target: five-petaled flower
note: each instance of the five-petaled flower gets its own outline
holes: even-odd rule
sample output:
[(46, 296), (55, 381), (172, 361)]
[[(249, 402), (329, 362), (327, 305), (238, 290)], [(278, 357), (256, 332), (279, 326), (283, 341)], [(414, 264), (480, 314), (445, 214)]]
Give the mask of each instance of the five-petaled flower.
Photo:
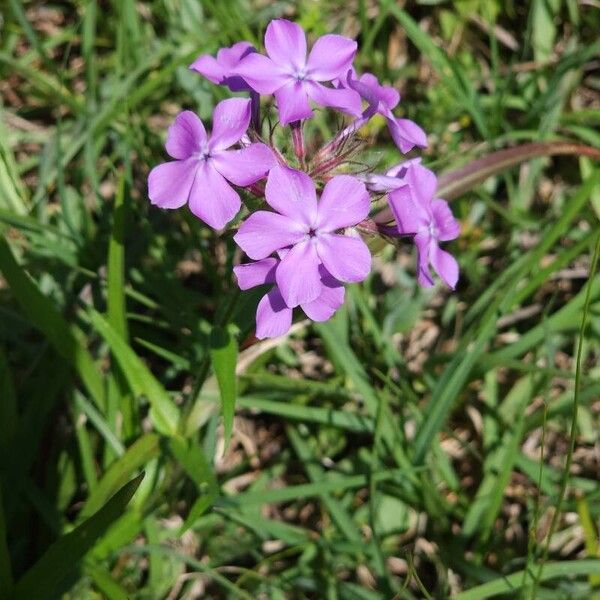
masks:
[(317, 39), (307, 57), (307, 45), (305, 33), (299, 25), (284, 19), (270, 21), (265, 34), (265, 45), (268, 57), (252, 52), (240, 62), (235, 72), (245, 80), (259, 94), (274, 94), (278, 107), (280, 122), (284, 125), (311, 117), (313, 113), (309, 101), (310, 97), (317, 105), (332, 107), (357, 116), (361, 114), (361, 98), (354, 90), (327, 87), (322, 84), (343, 77), (350, 68), (357, 49), (356, 42), (340, 35), (328, 34)]
[(190, 111), (180, 113), (169, 130), (166, 145), (167, 153), (176, 160), (156, 166), (149, 174), (149, 196), (153, 204), (169, 209), (179, 208), (188, 202), (191, 212), (213, 228), (222, 229), (239, 211), (241, 204), (240, 197), (228, 182), (241, 186), (247, 186), (263, 178), (276, 162), (273, 152), (264, 144), (258, 142), (237, 150), (229, 149), (242, 138), (248, 129), (250, 118), (250, 99), (234, 98), (221, 101), (214, 110), (212, 132), (209, 137), (198, 115)]
[(363, 183), (348, 175), (335, 176), (326, 184), (318, 202), (314, 181), (306, 174), (286, 167), (278, 166), (270, 170), (265, 191), (266, 202), (277, 212), (259, 211), (252, 214), (243, 222), (234, 238), (238, 245), (254, 260), (261, 260), (282, 249), (289, 249), (276, 269), (275, 277), (278, 288), (286, 305), (291, 308), (311, 302), (319, 297), (322, 291), (320, 264), (337, 280), (348, 283), (363, 281), (369, 273), (371, 262), (370, 252), (364, 241), (357, 235), (337, 233), (338, 231), (355, 226), (368, 216), (370, 205), (369, 196)]
[(460, 225), (453, 215), (446, 201), (436, 198), (437, 179), (433, 172), (417, 163), (413, 163), (408, 168), (404, 178), (405, 184), (389, 194), (389, 203), (397, 223), (399, 235), (409, 234), (414, 235), (414, 242), (418, 251), (418, 282), (425, 287), (433, 286), (433, 281), (429, 268), (430, 264), (448, 286), (455, 288), (458, 278), (458, 265), (454, 257), (439, 247), (439, 242), (453, 240), (460, 235)]
[[(276, 271), (281, 263), (279, 258), (269, 257), (261, 260), (235, 266), (234, 270), (240, 289), (245, 290), (264, 284), (273, 284), (272, 289), (262, 297), (258, 305), (256, 315), (256, 338), (261, 339), (269, 337), (276, 337), (287, 333), (292, 323), (293, 309), (287, 306), (276, 284)], [(307, 316), (314, 321), (327, 321), (343, 303), (345, 292), (343, 284), (337, 280), (326, 270), (324, 266), (320, 264), (319, 271), (321, 286), (319, 295), (313, 301), (302, 303), (300, 306)], [(288, 251), (279, 251), (280, 256), (285, 256)]]

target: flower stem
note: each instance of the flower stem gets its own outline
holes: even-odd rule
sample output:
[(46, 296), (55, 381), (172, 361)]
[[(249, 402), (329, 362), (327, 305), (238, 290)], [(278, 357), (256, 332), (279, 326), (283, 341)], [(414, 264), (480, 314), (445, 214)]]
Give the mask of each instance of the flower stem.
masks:
[(251, 91), (250, 95), (251, 101), (251, 126), (260, 136), (260, 96), (256, 91)]
[(299, 162), (302, 169), (304, 170), (306, 165), (305, 164), (306, 150), (303, 129), (303, 121), (295, 121), (290, 124), (291, 129), (293, 146), (295, 155)]

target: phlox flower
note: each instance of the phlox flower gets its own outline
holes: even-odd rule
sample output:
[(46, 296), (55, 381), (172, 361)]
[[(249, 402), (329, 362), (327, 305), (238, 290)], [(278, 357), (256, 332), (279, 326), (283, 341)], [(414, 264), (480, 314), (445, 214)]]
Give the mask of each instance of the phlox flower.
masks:
[[(276, 272), (281, 263), (279, 258), (268, 257), (258, 261), (236, 266), (234, 270), (240, 289), (245, 290), (264, 284), (273, 284), (272, 289), (262, 297), (258, 305), (256, 316), (256, 338), (261, 339), (283, 335), (288, 331), (292, 323), (293, 309), (287, 306), (276, 284)], [(321, 282), (321, 289), (319, 294), (314, 300), (299, 305), (307, 316), (314, 321), (327, 321), (343, 303), (345, 292), (343, 285), (330, 274), (321, 264), (318, 271)], [(285, 256), (288, 251), (284, 251), (279, 254)]]
[(314, 182), (307, 174), (282, 166), (276, 166), (269, 172), (265, 192), (266, 201), (275, 212), (258, 211), (250, 215), (241, 225), (234, 239), (252, 260), (261, 260), (280, 250), (289, 249), (276, 269), (275, 280), (284, 302), (290, 308), (307, 304), (318, 298), (323, 290), (321, 265), (339, 282), (356, 282), (364, 280), (370, 271), (371, 257), (367, 246), (358, 235), (341, 234), (337, 231), (355, 226), (368, 216), (370, 201), (364, 184), (353, 177), (346, 175), (335, 176), (326, 184), (318, 202)]
[(426, 133), (415, 123), (408, 119), (396, 118), (392, 111), (400, 101), (400, 94), (394, 88), (387, 86), (382, 86), (374, 75), (370, 73), (365, 73), (359, 77), (350, 69), (345, 80), (340, 81), (341, 85), (346, 85), (357, 92), (368, 103), (368, 107), (363, 114), (363, 118), (368, 118), (377, 113), (385, 117), (392, 138), (402, 153), (407, 153), (415, 147), (426, 148), (427, 144)]
[(217, 53), (216, 58), (209, 55), (201, 55), (191, 64), (189, 68), (199, 73), (215, 84), (227, 86), (232, 92), (249, 91), (251, 90), (250, 86), (239, 76), (235, 74), (235, 70), (242, 59), (251, 53), (256, 52), (255, 48), (248, 41), (241, 41), (227, 48), (221, 48)]
[(255, 91), (261, 94), (275, 94), (280, 121), (284, 125), (311, 117), (313, 113), (309, 102), (311, 98), (317, 105), (332, 107), (357, 116), (361, 114), (361, 100), (359, 94), (350, 89), (339, 89), (327, 87), (321, 84), (342, 77), (350, 68), (357, 49), (356, 42), (340, 35), (328, 34), (317, 39), (307, 57), (307, 45), (305, 33), (299, 25), (284, 19), (277, 19), (270, 22), (266, 30), (264, 42), (268, 57), (252, 52), (243, 59), (235, 70)]
[(430, 264), (447, 285), (454, 289), (458, 279), (459, 270), (457, 262), (453, 256), (439, 247), (439, 242), (452, 240), (460, 235), (460, 225), (453, 215), (446, 201), (436, 198), (437, 179), (432, 171), (417, 163), (409, 166), (404, 178), (406, 184), (389, 194), (389, 204), (396, 221), (399, 235), (409, 234), (414, 235), (414, 240), (418, 253), (418, 283), (425, 287), (430, 287), (434, 284), (429, 268)]
[(150, 200), (154, 204), (167, 209), (177, 209), (189, 202), (190, 211), (208, 225), (217, 229), (223, 228), (239, 211), (241, 204), (239, 194), (229, 185), (247, 186), (261, 179), (277, 163), (273, 153), (266, 144), (256, 143), (241, 149), (229, 149), (243, 137), (249, 126), (251, 108), (249, 99), (233, 98), (221, 101), (214, 110), (212, 133), (208, 135), (202, 122), (196, 114), (190, 111), (185, 111), (179, 114), (169, 129), (166, 144), (167, 153), (176, 160), (158, 165), (150, 172), (148, 182)]

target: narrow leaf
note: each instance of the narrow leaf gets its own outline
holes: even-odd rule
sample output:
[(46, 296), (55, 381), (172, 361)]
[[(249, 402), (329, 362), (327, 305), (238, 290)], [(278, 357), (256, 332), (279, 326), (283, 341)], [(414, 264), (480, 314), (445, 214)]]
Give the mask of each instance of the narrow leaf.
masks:
[(105, 506), (71, 532), (54, 543), (38, 561), (15, 586), (14, 595), (15, 600), (34, 600), (38, 598), (45, 600), (55, 597), (59, 597), (62, 591), (61, 586), (78, 567), (82, 559), (100, 537), (124, 511), (127, 505), (143, 479), (143, 473), (121, 488), (108, 502)]
[(159, 432), (171, 435), (176, 432), (179, 414), (176, 406), (162, 385), (153, 375), (147, 367), (121, 336), (98, 312), (91, 310), (90, 317), (92, 324), (109, 345), (133, 393), (137, 395), (143, 395), (147, 397), (151, 407), (150, 415), (154, 425)]
[(224, 428), (225, 447), (227, 447), (232, 432), (235, 409), (236, 391), (236, 376), (235, 372), (238, 350), (235, 338), (226, 329), (219, 327), (214, 327), (211, 334), (211, 348), (210, 353), (212, 364), (220, 391)]

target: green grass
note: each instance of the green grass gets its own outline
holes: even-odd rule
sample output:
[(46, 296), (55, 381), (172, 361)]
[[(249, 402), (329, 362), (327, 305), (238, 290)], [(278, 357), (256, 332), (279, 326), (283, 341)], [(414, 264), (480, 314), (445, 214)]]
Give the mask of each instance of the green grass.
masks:
[[(600, 168), (589, 155), (547, 156), (581, 143), (600, 149), (600, 82), (596, 70), (600, 10), (573, 0), (426, 2), (191, 0), (45, 3), (8, 0), (0, 13), (0, 600), (28, 598), (320, 598), (350, 600), (438, 598), (600, 598), (600, 489), (597, 460), (600, 334), (600, 279), (591, 265), (600, 230)], [(418, 289), (409, 247), (379, 249), (377, 267), (365, 283), (348, 289), (346, 306), (327, 324), (301, 325), (285, 341), (246, 346), (259, 296), (237, 293), (230, 267), (238, 260), (230, 235), (219, 237), (184, 210), (169, 213), (150, 206), (145, 183), (149, 169), (163, 160), (166, 128), (178, 110), (190, 107), (206, 118), (226, 93), (186, 69), (196, 56), (244, 38), (258, 45), (269, 19), (284, 15), (298, 20), (313, 37), (331, 31), (355, 35), (361, 48), (357, 65), (401, 89), (403, 114), (418, 121), (431, 135), (424, 163), (447, 173), (515, 143), (561, 142), (508, 156), (506, 164), (482, 163), (487, 179), (447, 180), (463, 235), (449, 246), (462, 265), (458, 291)], [(382, 123), (374, 121), (367, 132), (376, 142), (360, 159), (381, 170), (399, 160)], [(329, 136), (338, 125), (320, 111), (314, 130)]]

